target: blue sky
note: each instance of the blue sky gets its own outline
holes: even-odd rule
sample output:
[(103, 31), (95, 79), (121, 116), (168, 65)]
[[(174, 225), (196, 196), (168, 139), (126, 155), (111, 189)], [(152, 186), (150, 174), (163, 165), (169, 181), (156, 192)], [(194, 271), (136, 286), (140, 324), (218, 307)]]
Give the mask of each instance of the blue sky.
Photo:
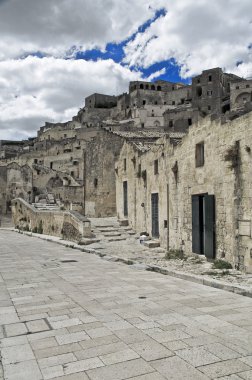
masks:
[(121, 0), (6, 0), (0, 1), (0, 139), (15, 138), (26, 138), (33, 135), (46, 121), (57, 122), (70, 120), (84, 104), (85, 97), (95, 92), (117, 95), (128, 90), (129, 80), (155, 80), (159, 79), (189, 84), (193, 76), (206, 69), (217, 67), (244, 77), (252, 77), (252, 5), (251, 0), (211, 0)]

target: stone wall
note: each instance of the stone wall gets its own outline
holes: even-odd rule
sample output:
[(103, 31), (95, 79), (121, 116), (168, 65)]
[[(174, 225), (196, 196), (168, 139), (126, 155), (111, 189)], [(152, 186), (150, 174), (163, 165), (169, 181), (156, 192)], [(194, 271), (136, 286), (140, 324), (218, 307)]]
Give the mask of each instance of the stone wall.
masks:
[(6, 193), (7, 175), (7, 170), (6, 166), (0, 166), (0, 214), (6, 214), (7, 212)]
[[(125, 218), (123, 211), (123, 182), (128, 181), (128, 217), (130, 225), (139, 232), (145, 230), (151, 234), (152, 230), (151, 205), (151, 194), (159, 193), (159, 229), (161, 246), (176, 249), (182, 249), (187, 253), (192, 253), (192, 195), (209, 194), (215, 196), (216, 228), (216, 257), (224, 258), (232, 263), (236, 267), (252, 272), (252, 236), (251, 232), (252, 214), (251, 204), (252, 194), (252, 112), (237, 119), (223, 124), (218, 121), (211, 122), (208, 118), (191, 127), (188, 134), (183, 140), (182, 144), (175, 146), (166, 138), (159, 139), (146, 153), (139, 152), (130, 144), (126, 143), (121, 151), (120, 158), (116, 164), (117, 178), (117, 213), (119, 218)], [(204, 165), (197, 167), (195, 161), (196, 145), (200, 143), (204, 143)], [(158, 160), (158, 174), (154, 172), (154, 160)], [(125, 158), (128, 165), (125, 171)], [(139, 173), (139, 165), (141, 165), (141, 169)]]
[(58, 236), (68, 240), (80, 241), (82, 237), (91, 237), (92, 235), (90, 221), (75, 212), (53, 211), (44, 211), (38, 210), (34, 207), (26, 202), (22, 199), (17, 198), (12, 201), (12, 215), (14, 226), (19, 229), (47, 235)]

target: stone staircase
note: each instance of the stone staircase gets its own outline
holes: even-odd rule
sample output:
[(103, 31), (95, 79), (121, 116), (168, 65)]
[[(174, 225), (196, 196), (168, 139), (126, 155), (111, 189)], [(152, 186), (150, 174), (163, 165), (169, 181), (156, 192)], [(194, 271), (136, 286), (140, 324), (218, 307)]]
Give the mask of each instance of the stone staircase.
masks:
[(136, 237), (136, 235), (134, 231), (128, 226), (121, 226), (117, 220), (116, 218), (104, 218), (100, 219), (94, 218), (90, 218), (93, 233), (95, 234), (96, 238), (100, 240), (101, 241), (110, 243), (111, 242), (118, 242), (127, 240), (127, 239)]
[(31, 205), (40, 211), (60, 211), (60, 207), (56, 204), (44, 203), (31, 203), (33, 204)]

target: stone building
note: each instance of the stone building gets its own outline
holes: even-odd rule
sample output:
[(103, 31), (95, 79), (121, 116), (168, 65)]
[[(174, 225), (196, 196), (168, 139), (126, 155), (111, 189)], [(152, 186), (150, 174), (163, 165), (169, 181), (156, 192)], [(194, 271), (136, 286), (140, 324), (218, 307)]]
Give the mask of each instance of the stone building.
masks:
[(192, 252), (205, 255), (209, 258), (224, 258), (229, 261), (237, 268), (252, 272), (252, 231), (251, 227), (252, 217), (251, 201), (252, 197), (252, 131), (251, 127), (252, 119), (252, 112), (222, 124), (220, 120), (211, 121), (209, 117), (190, 127), (188, 134), (183, 137), (176, 134), (164, 137), (150, 144), (143, 144), (139, 146), (133, 143), (125, 142), (116, 165), (116, 174), (117, 214), (119, 219), (127, 219), (131, 227), (138, 232), (148, 232), (152, 238), (157, 239), (162, 247), (169, 249), (182, 250), (188, 254)]
[[(205, 71), (193, 79), (192, 85), (162, 81), (149, 82), (139, 81), (129, 83), (129, 91), (118, 96), (114, 96), (95, 93), (85, 98), (85, 106), (69, 121), (62, 123), (47, 123), (38, 130), (37, 138), (19, 142), (0, 141), (0, 207), (3, 213), (9, 210), (12, 199), (19, 197), (30, 203), (53, 202), (68, 210), (76, 210), (90, 217), (111, 216), (116, 214), (116, 193), (119, 218), (124, 218), (121, 186), (131, 199), (128, 204), (129, 220), (133, 228), (140, 232), (147, 229), (150, 233), (151, 212), (149, 208), (152, 193), (158, 194), (158, 201), (163, 205), (159, 210), (159, 228), (158, 233), (162, 246), (183, 248), (187, 252), (191, 250), (190, 219), (190, 203), (186, 197), (187, 209), (184, 200), (179, 197), (186, 194), (188, 188), (197, 188), (198, 177), (217, 183), (216, 174), (209, 167), (216, 167), (216, 154), (201, 168), (194, 169), (194, 144), (199, 144), (201, 140), (209, 142), (207, 136), (212, 136), (213, 146), (218, 140), (222, 142), (222, 147), (215, 145), (216, 152), (220, 152), (233, 138), (241, 120), (246, 120), (246, 115), (252, 108), (251, 81), (223, 72), (219, 67)], [(225, 245), (221, 254), (221, 243), (217, 240), (217, 256), (230, 254), (235, 249)], [(225, 172), (226, 166), (220, 166), (221, 177), (226, 178), (233, 185), (233, 170)], [(234, 230), (221, 221), (228, 232), (228, 243)], [(219, 188), (225, 193), (226, 187), (222, 183)], [(148, 169), (154, 165), (155, 175)], [(216, 186), (214, 195), (220, 197)], [(243, 265), (240, 258), (235, 265)], [(115, 162), (119, 158), (118, 165), (115, 172)], [(167, 190), (171, 200), (167, 203)], [(198, 202), (202, 207), (202, 196)], [(225, 205), (229, 211), (231, 205)], [(244, 221), (242, 214), (239, 220)], [(128, 182), (127, 186), (122, 184)]]

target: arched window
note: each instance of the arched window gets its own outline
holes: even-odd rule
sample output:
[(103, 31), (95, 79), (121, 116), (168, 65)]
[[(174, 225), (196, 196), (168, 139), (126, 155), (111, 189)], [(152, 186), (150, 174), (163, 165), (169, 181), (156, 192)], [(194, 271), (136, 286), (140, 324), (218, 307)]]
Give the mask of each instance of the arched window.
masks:
[(146, 91), (147, 90), (149, 89), (149, 85), (147, 84), (145, 87)]
[(140, 84), (140, 89), (144, 89), (144, 88), (143, 84)]
[(157, 91), (161, 91), (161, 86), (157, 86)]
[(155, 90), (155, 86), (153, 84), (151, 87), (151, 90)]

